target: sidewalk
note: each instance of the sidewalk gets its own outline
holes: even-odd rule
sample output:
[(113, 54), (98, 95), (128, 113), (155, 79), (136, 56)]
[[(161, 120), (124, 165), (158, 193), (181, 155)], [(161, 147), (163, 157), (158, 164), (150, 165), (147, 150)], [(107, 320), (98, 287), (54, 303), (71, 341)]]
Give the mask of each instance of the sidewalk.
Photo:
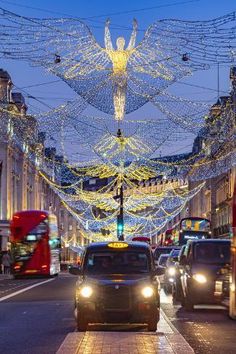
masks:
[(165, 354), (194, 354), (193, 350), (183, 337), (171, 324), (163, 312), (161, 312), (161, 318), (158, 325), (158, 329), (156, 333), (146, 332), (104, 332), (100, 331), (74, 332), (68, 334), (56, 354), (138, 354), (158, 354), (156, 353)]
[(9, 279), (13, 279), (13, 276), (10, 274), (0, 274), (0, 282), (2, 280)]

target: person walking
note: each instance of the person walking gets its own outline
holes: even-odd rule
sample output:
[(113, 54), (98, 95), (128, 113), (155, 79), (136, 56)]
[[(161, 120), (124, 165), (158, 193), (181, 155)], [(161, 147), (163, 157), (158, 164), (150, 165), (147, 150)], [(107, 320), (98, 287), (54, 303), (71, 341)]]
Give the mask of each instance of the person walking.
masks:
[(10, 274), (11, 262), (11, 258), (8, 251), (4, 253), (2, 257), (2, 261), (3, 269), (4, 274)]

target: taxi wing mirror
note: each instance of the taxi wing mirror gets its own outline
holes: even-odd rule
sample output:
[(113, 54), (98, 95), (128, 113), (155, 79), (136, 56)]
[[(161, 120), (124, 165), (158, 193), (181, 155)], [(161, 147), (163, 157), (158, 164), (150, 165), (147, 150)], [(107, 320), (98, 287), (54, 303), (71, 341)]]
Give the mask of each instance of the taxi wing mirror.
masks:
[(69, 273), (73, 275), (80, 275), (82, 274), (81, 267), (79, 266), (70, 266), (69, 269)]
[(154, 271), (155, 275), (160, 276), (164, 274), (165, 274), (165, 267), (157, 266), (159, 267), (156, 267)]
[(187, 264), (187, 259), (186, 255), (181, 255), (179, 261), (179, 265), (184, 266)]

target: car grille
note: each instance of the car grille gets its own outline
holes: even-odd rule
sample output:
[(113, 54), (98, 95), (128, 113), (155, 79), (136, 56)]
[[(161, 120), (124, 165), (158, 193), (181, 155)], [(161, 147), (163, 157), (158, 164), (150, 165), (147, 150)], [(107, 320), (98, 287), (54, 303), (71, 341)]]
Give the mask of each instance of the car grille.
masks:
[(128, 287), (124, 286), (116, 285), (112, 285), (114, 286), (105, 286), (103, 289), (103, 298), (104, 308), (107, 310), (128, 310), (130, 307), (130, 292)]

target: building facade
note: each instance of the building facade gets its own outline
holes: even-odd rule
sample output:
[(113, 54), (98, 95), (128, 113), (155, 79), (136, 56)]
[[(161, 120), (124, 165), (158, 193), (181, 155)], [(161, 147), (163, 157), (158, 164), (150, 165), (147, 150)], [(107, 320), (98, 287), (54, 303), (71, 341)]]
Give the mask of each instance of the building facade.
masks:
[[(208, 218), (211, 222), (212, 237), (223, 238), (228, 238), (232, 237), (232, 206), (233, 192), (236, 175), (236, 169), (233, 165), (226, 173), (220, 173), (214, 177), (206, 179), (206, 183), (198, 195), (195, 196), (189, 203), (189, 215)], [(213, 146), (208, 141), (198, 137), (197, 138), (194, 143), (193, 150), (195, 153), (199, 151), (204, 147), (209, 154), (214, 156), (215, 150), (224, 148), (224, 150), (230, 152), (235, 146), (236, 102), (236, 68), (232, 66), (230, 73), (230, 77), (232, 89), (229, 96), (220, 97), (216, 103), (211, 108), (208, 118), (209, 123), (216, 121), (223, 111), (225, 115), (225, 120), (227, 120), (227, 116), (230, 116), (230, 123), (227, 127), (228, 131), (227, 133), (233, 137), (233, 142), (225, 145), (218, 141), (217, 140)], [(193, 188), (199, 183), (189, 181), (189, 189)], [(213, 129), (217, 129), (217, 125), (214, 125)], [(210, 133), (214, 136), (215, 130)]]
[[(24, 98), (21, 93), (12, 91), (13, 84), (10, 76), (7, 71), (0, 69), (0, 251), (6, 250), (9, 246), (9, 223), (13, 215), (16, 211), (33, 209), (42, 210), (49, 210), (58, 216), (59, 232), (62, 239), (62, 259), (69, 261), (74, 258), (74, 252), (69, 249), (65, 240), (73, 238), (76, 245), (85, 245), (87, 242), (81, 234), (78, 224), (71, 214), (63, 205), (60, 199), (47, 182), (40, 174), (40, 166), (42, 162), (39, 159), (47, 158), (50, 152), (44, 145), (45, 137), (45, 133), (39, 132), (36, 119), (27, 114), (27, 108)], [(68, 248), (65, 255), (63, 253), (65, 248)], [(36, 149), (41, 154), (35, 154)]]

